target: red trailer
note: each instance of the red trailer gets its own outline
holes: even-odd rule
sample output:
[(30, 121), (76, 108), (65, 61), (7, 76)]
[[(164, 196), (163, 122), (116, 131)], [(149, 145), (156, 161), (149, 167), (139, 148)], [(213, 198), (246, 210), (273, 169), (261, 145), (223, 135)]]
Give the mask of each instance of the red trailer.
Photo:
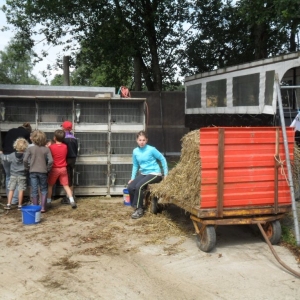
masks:
[[(281, 127), (227, 127), (215, 128), (200, 128), (200, 135), (199, 158), (201, 162), (201, 169), (200, 174), (201, 178), (199, 206), (189, 209), (183, 208), (189, 211), (197, 234), (197, 244), (202, 251), (208, 252), (214, 248), (216, 241), (215, 227), (219, 225), (252, 224), (261, 224), (272, 245), (278, 243), (281, 235), (281, 225), (279, 221), (285, 214), (291, 211), (291, 197), (282, 131)], [(287, 128), (287, 141), (291, 161), (293, 161), (294, 151), (294, 132), (292, 128)], [(173, 199), (169, 201), (180, 207), (180, 203)], [(152, 208), (156, 206), (153, 202)]]

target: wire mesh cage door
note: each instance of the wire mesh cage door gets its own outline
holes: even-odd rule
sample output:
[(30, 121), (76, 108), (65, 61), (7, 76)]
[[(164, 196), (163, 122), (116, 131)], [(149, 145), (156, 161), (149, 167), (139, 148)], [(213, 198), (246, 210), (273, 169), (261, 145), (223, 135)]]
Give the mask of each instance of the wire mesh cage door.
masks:
[(125, 124), (138, 124), (143, 123), (143, 106), (144, 104), (139, 102), (133, 103), (124, 101), (124, 102), (116, 102), (111, 103), (111, 121), (112, 123)]
[(36, 115), (35, 101), (23, 101), (11, 99), (1, 101), (0, 105), (1, 107), (1, 121), (4, 122), (25, 123), (23, 122), (35, 123)]
[(37, 119), (38, 123), (42, 123), (44, 125), (56, 123), (61, 124), (62, 122), (67, 120), (72, 121), (73, 119), (73, 110), (72, 101), (60, 101), (57, 100), (53, 101), (39, 101), (37, 104), (38, 110), (38, 114)]
[(131, 155), (133, 150), (136, 146), (136, 140), (135, 142), (136, 137), (136, 133), (112, 133), (111, 136), (111, 154), (113, 154), (120, 155), (118, 154), (125, 155), (123, 154)]
[(130, 164), (112, 164), (110, 167), (111, 172), (110, 173), (110, 180), (109, 185), (112, 186), (119, 186), (126, 187), (131, 177), (132, 165)]
[(84, 187), (93, 187), (106, 186), (107, 182), (107, 166), (105, 165), (76, 165), (76, 172), (78, 172), (79, 173), (78, 178), (78, 185)]
[(106, 102), (84, 101), (75, 101), (74, 105), (75, 107), (75, 115), (76, 113), (76, 108), (80, 106), (80, 116), (76, 115), (76, 122), (77, 122), (81, 124), (107, 124), (108, 122), (108, 103)]
[(107, 133), (101, 133), (93, 132), (95, 133), (85, 132), (77, 132), (75, 135), (79, 142), (80, 146), (79, 155), (82, 156), (92, 156), (107, 155), (108, 149), (107, 151), (108, 135)]

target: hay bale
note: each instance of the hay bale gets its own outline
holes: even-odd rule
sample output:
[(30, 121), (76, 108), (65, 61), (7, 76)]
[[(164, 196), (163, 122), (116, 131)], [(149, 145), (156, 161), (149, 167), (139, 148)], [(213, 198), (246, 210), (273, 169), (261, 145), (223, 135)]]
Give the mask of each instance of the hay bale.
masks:
[(179, 162), (169, 173), (163, 181), (157, 184), (150, 185), (150, 189), (151, 195), (158, 197), (160, 203), (170, 203), (174, 200), (183, 208), (188, 210), (195, 206), (199, 206), (200, 200), (200, 188), (201, 178), (200, 176), (201, 164), (199, 152), (199, 145), (200, 137), (199, 130), (188, 132), (181, 140), (182, 144), (181, 155)]

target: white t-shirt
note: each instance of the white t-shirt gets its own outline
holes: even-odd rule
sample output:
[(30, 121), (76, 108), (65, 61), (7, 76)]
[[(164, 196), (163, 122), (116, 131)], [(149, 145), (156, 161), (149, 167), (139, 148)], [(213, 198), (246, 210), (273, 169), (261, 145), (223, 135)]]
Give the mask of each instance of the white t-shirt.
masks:
[(295, 132), (296, 131), (300, 131), (300, 112), (299, 112), (291, 124), (290, 127), (294, 127)]

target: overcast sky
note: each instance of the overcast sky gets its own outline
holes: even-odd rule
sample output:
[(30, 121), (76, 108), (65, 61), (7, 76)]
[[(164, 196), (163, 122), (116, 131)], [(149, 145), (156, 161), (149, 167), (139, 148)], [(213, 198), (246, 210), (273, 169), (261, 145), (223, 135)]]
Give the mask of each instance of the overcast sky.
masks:
[[(50, 54), (45, 58), (43, 60), (43, 61), (37, 64), (34, 69), (33, 72), (34, 75), (37, 76), (38, 80), (44, 83), (44, 79), (40, 74), (41, 71), (46, 70), (48, 64), (52, 65), (53, 64), (55, 63), (57, 54), (60, 53), (62, 54), (62, 47), (58, 46), (54, 47), (50, 45), (43, 45), (43, 43), (38, 43), (33, 50), (39, 54), (41, 53), (41, 50), (47, 51)], [(12, 25), (8, 25), (6, 22), (6, 18), (5, 14), (1, 11), (0, 12), (0, 30), (4, 26), (9, 26), (11, 30), (3, 32), (0, 32), (1, 37), (0, 40), (0, 50), (3, 50), (8, 44), (10, 40), (14, 35), (13, 29)], [(0, 7), (2, 7), (6, 2), (5, 0), (0, 0)], [(61, 73), (62, 75), (62, 71), (60, 72), (51, 72), (53, 73), (49, 80), (53, 78), (56, 73)], [(37, 43), (39, 40), (37, 37), (36, 39)]]

